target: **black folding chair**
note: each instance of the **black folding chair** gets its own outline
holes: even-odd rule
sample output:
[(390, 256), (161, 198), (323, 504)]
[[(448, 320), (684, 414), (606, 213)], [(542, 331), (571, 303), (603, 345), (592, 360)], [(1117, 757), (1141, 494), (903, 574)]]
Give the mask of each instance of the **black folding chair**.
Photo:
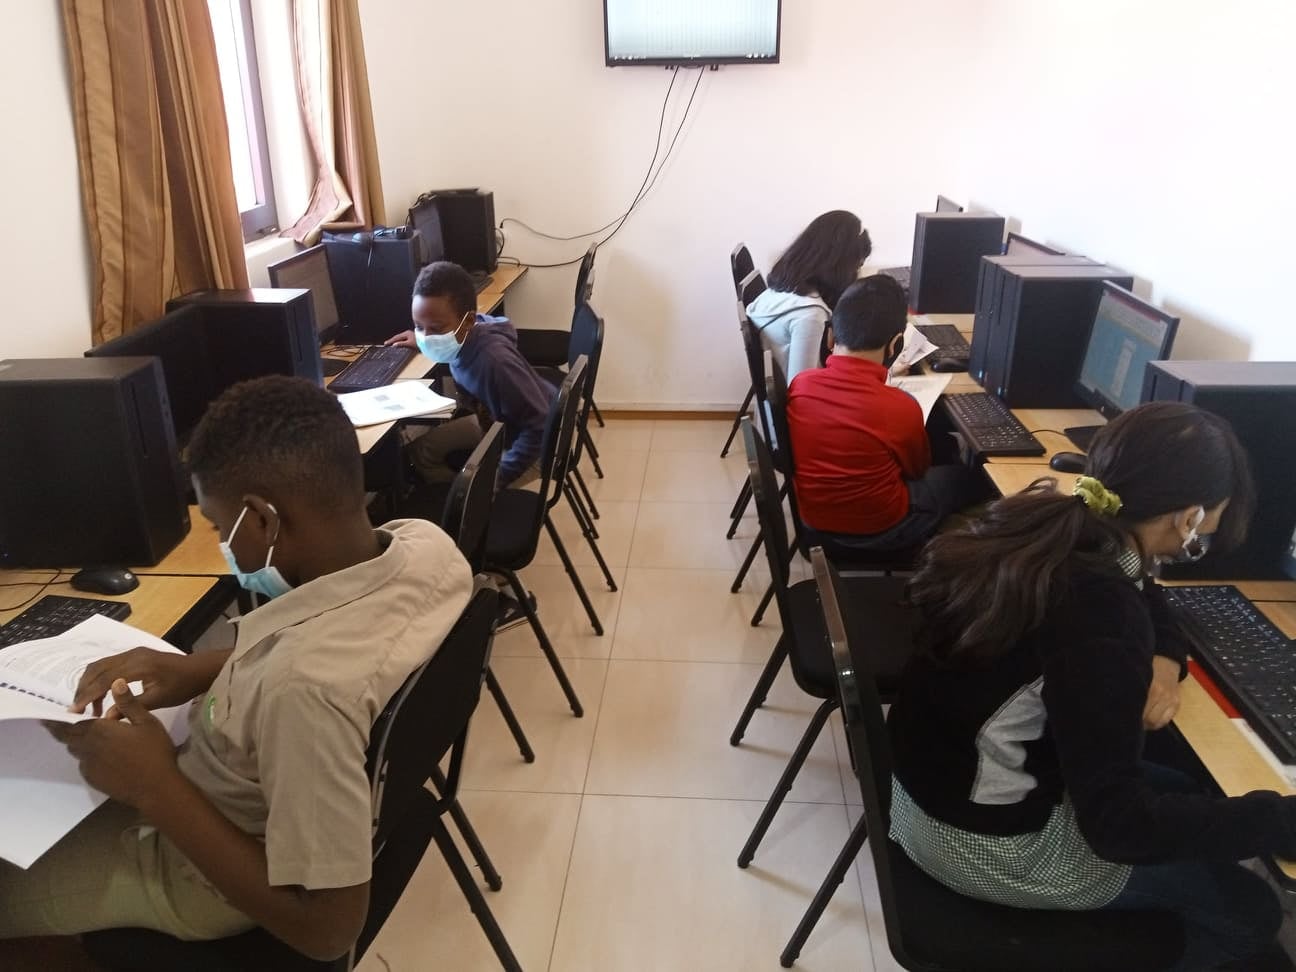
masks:
[[(767, 288), (764, 278), (756, 270), (750, 253), (746, 245), (740, 243), (731, 254), (731, 270), (736, 296), (739, 306), (740, 322), (745, 315), (745, 308), (762, 292)], [(738, 432), (741, 419), (747, 414), (757, 390), (750, 385), (747, 394), (736, 412), (733, 423), (721, 452), (722, 459), (727, 456), (732, 443)]]
[[(503, 448), (503, 423), (495, 422), (489, 428), (451, 484), (441, 520), (441, 527), (453, 538), (475, 574), (484, 570), (485, 547)], [(534, 762), (535, 755), (519, 722), (493, 672), (488, 665), (484, 682), (496, 703), (526, 763)]]
[(502, 489), (497, 493), (486, 542), (485, 559), (486, 570), (506, 578), (529, 623), (575, 715), (583, 716), (583, 708), (517, 574), (531, 563), (537, 551), (542, 529), (549, 536), (597, 635), (603, 635), (603, 628), (549, 514), (563, 496), (572, 452), (572, 443), (587, 361), (582, 356), (568, 372), (551, 405), (545, 431), (540, 462), (541, 477), (538, 491), (521, 488)]
[[(186, 972), (246, 972), (255, 968), (282, 972), (339, 972), (353, 968), (377, 935), (423, 857), (429, 843), (435, 841), (505, 970), (520, 972), (520, 966), (442, 819), (448, 812), (455, 821), (492, 891), (503, 885), (458, 802), (457, 790), (469, 721), (476, 706), (489, 658), (498, 594), (490, 585), (480, 587), (434, 656), (413, 673), (381, 713), (371, 731), (366, 767), (372, 784), (374, 861), (367, 921), (350, 953), (332, 962), (310, 960), (261, 929), (215, 941), (187, 942), (147, 929), (114, 929), (83, 935), (83, 945), (94, 960), (110, 972), (153, 972), (182, 969)], [(448, 754), (448, 772), (443, 775), (438, 766)], [(424, 788), (431, 779), (439, 797)]]
[[(588, 361), (584, 392), (584, 401), (578, 414), (575, 443), (575, 451), (570, 470), (571, 475), (578, 485), (594, 519), (598, 519), (598, 513), (588, 489), (579, 470), (579, 462), (587, 448), (596, 473), (600, 478), (604, 478), (593, 441), (588, 431), (588, 419), (593, 406), (593, 395), (598, 376), (605, 331), (605, 323), (588, 302), (582, 302), (574, 311), (568, 357), (568, 369), (583, 354)], [(560, 384), (568, 371), (556, 368), (537, 368), (537, 373), (548, 382), (556, 386)]]
[[(1058, 911), (1017, 909), (968, 898), (945, 887), (914, 865), (902, 848), (889, 838), (892, 772), (892, 759), (872, 650), (865, 649), (858, 632), (875, 630), (875, 622), (849, 623), (842, 610), (848, 606), (852, 615), (870, 610), (855, 605), (853, 595), (818, 547), (810, 552), (852, 763), (859, 781), (865, 811), (811, 907), (816, 919), (872, 832), (870, 844), (888, 944), (901, 967), (918, 972), (1149, 972), (1174, 966), (1183, 952), (1183, 928), (1175, 915), (1158, 911)], [(782, 957), (784, 967), (791, 967), (804, 940), (795, 936)]]

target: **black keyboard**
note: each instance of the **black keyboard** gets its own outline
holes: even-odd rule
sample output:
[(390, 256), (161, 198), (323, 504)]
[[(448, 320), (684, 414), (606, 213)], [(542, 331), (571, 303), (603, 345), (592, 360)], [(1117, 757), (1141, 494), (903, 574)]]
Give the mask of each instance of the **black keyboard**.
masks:
[(1291, 641), (1232, 585), (1163, 587), (1169, 603), (1178, 609), (1197, 645), (1192, 656), (1283, 764), (1296, 764), (1296, 651)]
[(359, 391), (388, 385), (398, 376), (417, 352), (405, 347), (376, 345), (368, 347), (329, 384), (328, 390), (338, 394)]
[(897, 281), (907, 294), (910, 288), (911, 267), (894, 267), (892, 268), (879, 269), (878, 273), (890, 276)]
[(0, 648), (23, 642), (57, 636), (96, 614), (101, 614), (120, 622), (131, 614), (130, 604), (124, 602), (56, 595), (45, 595), (8, 622), (0, 626)]
[(966, 363), (969, 358), (971, 351), (970, 345), (954, 325), (946, 324), (928, 324), (924, 325), (916, 325), (916, 329), (937, 347), (925, 360), (930, 363), (939, 360), (958, 360)]
[(1036, 456), (1045, 454), (1044, 446), (1021, 424), (999, 397), (983, 393), (946, 394), (940, 399), (949, 415), (966, 440), (970, 449), (979, 456)]

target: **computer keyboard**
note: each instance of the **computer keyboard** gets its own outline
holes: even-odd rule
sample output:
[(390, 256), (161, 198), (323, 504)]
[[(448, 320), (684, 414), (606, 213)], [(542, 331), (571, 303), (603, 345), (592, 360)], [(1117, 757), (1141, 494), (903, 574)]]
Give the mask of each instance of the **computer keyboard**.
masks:
[(28, 608), (0, 627), (0, 648), (27, 641), (51, 637), (61, 634), (95, 614), (101, 614), (116, 620), (123, 620), (131, 614), (130, 604), (124, 602), (46, 594)]
[(1042, 456), (1046, 451), (1040, 442), (1027, 430), (998, 397), (985, 393), (944, 394), (941, 401), (971, 450), (980, 456)]
[(369, 346), (329, 384), (328, 390), (338, 394), (359, 391), (391, 384), (417, 352), (405, 347), (387, 346)]
[(910, 286), (911, 267), (893, 267), (878, 270), (878, 274), (884, 274), (890, 276), (896, 280), (904, 290), (908, 293)]
[(1197, 644), (1192, 656), (1283, 764), (1296, 764), (1296, 653), (1292, 642), (1232, 585), (1163, 587), (1169, 603), (1178, 610)]
[(915, 325), (917, 330), (936, 346), (936, 351), (932, 352), (925, 360), (933, 363), (938, 360), (959, 360), (965, 362), (969, 359), (971, 350), (968, 342), (954, 325), (946, 324)]

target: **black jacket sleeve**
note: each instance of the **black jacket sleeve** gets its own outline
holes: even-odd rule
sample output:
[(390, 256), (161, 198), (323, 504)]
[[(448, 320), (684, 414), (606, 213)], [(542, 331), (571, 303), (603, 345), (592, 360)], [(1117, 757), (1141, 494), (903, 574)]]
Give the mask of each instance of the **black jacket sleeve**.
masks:
[(1127, 581), (1105, 578), (1080, 580), (1038, 634), (1044, 678), (1043, 699), (1065, 786), (1084, 836), (1099, 857), (1133, 864), (1185, 859), (1237, 860), (1263, 854), (1296, 857), (1296, 799), (1261, 790), (1238, 798), (1154, 791), (1144, 780), (1140, 764), (1143, 739), (1142, 719), (1158, 630), (1141, 593)]
[(1142, 595), (1154, 630), (1154, 654), (1167, 657), (1179, 663), (1181, 680), (1188, 675), (1187, 661), (1192, 649), (1191, 639), (1176, 617), (1165, 597), (1163, 589), (1149, 578), (1144, 578)]

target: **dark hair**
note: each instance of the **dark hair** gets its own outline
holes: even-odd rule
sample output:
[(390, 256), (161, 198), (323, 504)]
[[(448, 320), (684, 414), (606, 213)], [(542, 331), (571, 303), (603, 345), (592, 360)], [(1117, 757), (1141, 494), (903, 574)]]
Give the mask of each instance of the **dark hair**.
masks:
[(1057, 492), (1055, 479), (1042, 478), (1022, 492), (996, 502), (966, 528), (936, 536), (925, 548), (919, 569), (909, 584), (909, 598), (923, 615), (923, 646), (940, 657), (989, 658), (1009, 649), (1021, 637), (1042, 623), (1049, 608), (1061, 597), (1075, 568), (1118, 573), (1114, 554), (1131, 541), (1131, 527), (1155, 517), (1198, 505), (1210, 510), (1228, 499), (1212, 549), (1228, 549), (1244, 539), (1255, 498), (1247, 457), (1227, 421), (1213, 414), (1183, 403), (1154, 402), (1127, 411), (1100, 430), (1093, 441), (1085, 471), (1122, 499), (1121, 509), (1114, 517), (1092, 513), (1080, 498)]
[(475, 288), (470, 274), (459, 265), (448, 261), (440, 261), (426, 265), (419, 273), (414, 284), (413, 295), (419, 297), (447, 298), (456, 314), (460, 316), (470, 313), (475, 313), (477, 304)]
[(895, 279), (885, 274), (876, 274), (856, 281), (847, 287), (837, 302), (831, 320), (832, 333), (836, 343), (849, 350), (876, 350), (884, 348), (896, 335), (904, 331), (907, 320), (907, 302), (903, 289)]
[(871, 241), (859, 218), (850, 212), (838, 210), (825, 213), (815, 218), (792, 243), (773, 266), (768, 278), (768, 284), (772, 290), (797, 293), (803, 297), (816, 291), (829, 307), (833, 307), (846, 287), (857, 278), (860, 268), (871, 253)]
[(330, 512), (363, 507), (364, 497), (362, 458), (353, 426), (335, 396), (303, 378), (268, 376), (236, 384), (225, 391), (211, 404), (193, 433), (188, 452), (189, 470), (205, 491), (230, 500), (250, 493), (271, 497), (299, 496)]

